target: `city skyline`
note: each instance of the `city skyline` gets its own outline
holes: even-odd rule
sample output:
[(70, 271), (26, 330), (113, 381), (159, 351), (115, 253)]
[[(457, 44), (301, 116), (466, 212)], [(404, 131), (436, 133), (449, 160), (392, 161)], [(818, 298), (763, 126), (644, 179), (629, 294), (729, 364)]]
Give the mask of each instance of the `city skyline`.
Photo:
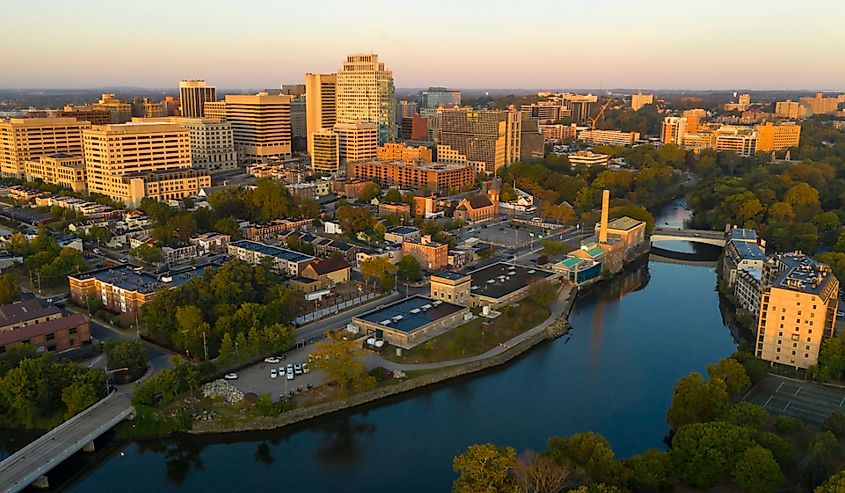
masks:
[[(803, 10), (788, 2), (716, 2), (704, 10), (659, 0), (633, 6), (617, 0), (587, 6), (540, 2), (517, 12), (502, 2), (463, 2), (456, 5), (434, 0), (398, 10), (385, 1), (374, 0), (353, 6), (337, 1), (297, 6), (296, 19), (284, 22), (291, 10), (262, 0), (232, 4), (214, 1), (206, 3), (201, 22), (190, 22), (196, 11), (188, 4), (176, 4), (155, 0), (148, 3), (149, 12), (157, 12), (156, 22), (130, 22), (112, 2), (92, 0), (62, 5), (40, 0), (7, 6), (8, 34), (18, 48), (3, 56), (8, 67), (15, 67), (0, 78), (0, 88), (91, 88), (113, 86), (176, 88), (180, 79), (202, 78), (221, 89), (275, 87), (282, 83), (303, 82), (305, 72), (335, 73), (349, 53), (375, 53), (393, 71), (397, 88), (439, 86), (482, 89), (583, 87), (712, 90), (788, 90), (841, 89), (845, 84), (845, 66), (838, 62), (838, 49), (845, 45), (845, 34), (835, 23), (845, 15), (845, 4), (829, 1), (810, 1)], [(66, 37), (66, 26), (82, 24), (96, 19), (99, 29)], [(786, 41), (777, 41), (776, 28), (788, 19), (790, 24)], [(314, 28), (334, 35), (313, 37)], [(52, 15), (42, 16), (47, 7)]]

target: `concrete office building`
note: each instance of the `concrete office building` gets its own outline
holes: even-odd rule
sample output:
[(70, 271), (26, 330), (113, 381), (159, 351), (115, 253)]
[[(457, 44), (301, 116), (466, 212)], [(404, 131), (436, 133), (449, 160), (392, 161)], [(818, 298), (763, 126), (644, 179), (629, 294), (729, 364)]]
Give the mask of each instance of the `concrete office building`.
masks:
[(192, 169), (189, 129), (173, 123), (129, 123), (121, 125), (94, 126), (83, 131), (83, 148), (89, 192), (99, 193), (123, 202), (129, 207), (137, 207), (142, 199), (149, 196), (158, 200), (180, 199), (196, 194), (203, 188), (211, 186), (209, 173)]
[(406, 118), (410, 118), (417, 114), (417, 102), (413, 101), (403, 100), (399, 100), (396, 104), (396, 119), (397, 123), (402, 121), (402, 119)]
[(686, 129), (687, 119), (684, 117), (677, 117), (671, 116), (664, 118), (661, 131), (661, 141), (665, 144), (671, 144), (682, 145)]
[(226, 116), (226, 108), (225, 101), (206, 101), (204, 104), (204, 117), (206, 118), (220, 120), (225, 120)]
[(309, 154), (313, 152), (313, 146), (312, 135), (323, 129), (330, 129), (337, 123), (336, 96), (337, 74), (320, 74), (306, 73), (305, 78), (306, 128), (307, 138), (307, 149)]
[(646, 105), (653, 104), (654, 100), (653, 94), (645, 94), (640, 93), (632, 95), (631, 106), (634, 111), (637, 111)]
[(365, 160), (361, 161), (347, 162), (347, 180), (368, 180), (375, 181), (384, 186), (393, 186), (406, 189), (419, 190), (427, 190), (431, 192), (448, 192), (452, 190), (462, 190), (474, 185), (477, 174), (473, 166), (465, 164), (423, 163), (410, 163), (398, 161)]
[(338, 135), (339, 149), (339, 154), (341, 163), (348, 163), (367, 160), (376, 159), (379, 140), (379, 128), (377, 124), (371, 123), (337, 123), (332, 130)]
[(589, 168), (593, 166), (600, 166), (607, 167), (609, 163), (609, 156), (605, 154), (595, 153), (591, 151), (577, 151), (576, 153), (567, 155), (569, 161), (571, 166), (575, 167), (580, 165)]
[(339, 171), (341, 158), (340, 157), (339, 134), (330, 129), (322, 129), (319, 131), (311, 134), (312, 144), (312, 149), (310, 153), (312, 168), (316, 171), (335, 173)]
[(107, 111), (110, 113), (110, 124), (119, 124), (129, 122), (132, 117), (132, 104), (119, 99), (112, 93), (103, 93), (100, 100), (96, 104), (92, 105), (94, 108)]
[(577, 139), (588, 142), (593, 144), (604, 145), (625, 146), (634, 144), (640, 138), (640, 134), (636, 132), (623, 132), (620, 130), (595, 130), (586, 130), (578, 133)]
[(776, 125), (771, 122), (756, 126), (757, 140), (756, 152), (769, 152), (782, 150), (799, 146), (800, 138), (801, 126), (792, 122), (785, 123)]
[(431, 148), (423, 146), (414, 147), (399, 143), (389, 143), (377, 148), (377, 159), (382, 160), (390, 160), (401, 161), (409, 163), (431, 163), (433, 160), (433, 153)]
[(337, 123), (375, 123), (378, 127), (378, 143), (383, 144), (396, 138), (395, 92), (392, 72), (385, 69), (384, 63), (379, 62), (377, 54), (356, 54), (348, 56), (337, 74), (336, 99)]
[(46, 156), (62, 153), (72, 155), (82, 155), (82, 131), (90, 126), (89, 122), (79, 121), (74, 118), (14, 118), (4, 121), (0, 121), (0, 171), (3, 177), (23, 179), (25, 171), (25, 163)]
[(74, 118), (79, 121), (85, 121), (93, 125), (110, 124), (111, 123), (111, 114), (107, 109), (96, 108), (92, 105), (84, 105), (80, 106), (66, 105), (64, 109), (56, 112), (56, 117), (63, 117)]
[(192, 164), (194, 168), (207, 170), (212, 173), (237, 169), (237, 156), (234, 145), (233, 131), (229, 122), (208, 118), (166, 117), (151, 119), (132, 119), (136, 123), (168, 123), (177, 124), (189, 130)]
[(179, 88), (181, 108), (181, 116), (195, 118), (204, 116), (204, 105), (206, 101), (216, 101), (216, 88), (213, 86), (208, 86), (205, 80), (182, 80), (179, 84)]
[(85, 167), (82, 155), (74, 155), (63, 153), (57, 153), (52, 155), (42, 157), (25, 163), (25, 176), (27, 181), (41, 180), (45, 183), (58, 185), (80, 192), (85, 191), (87, 186)]
[(466, 156), (469, 161), (485, 163), (487, 173), (493, 173), (502, 167), (519, 160), (521, 152), (522, 118), (521, 112), (513, 111), (483, 110), (479, 111), (463, 108), (439, 109), (434, 121), (434, 130), (435, 142), (439, 145), (446, 145)]
[(763, 279), (764, 290), (760, 302), (760, 312), (757, 324), (756, 356), (770, 362), (805, 369), (817, 363), (822, 341), (833, 336), (838, 304), (839, 282), (827, 265), (821, 264), (803, 254), (797, 252), (773, 256), (764, 264)]
[(292, 151), (291, 144), (291, 125), (290, 116), (292, 95), (269, 95), (265, 92), (253, 95), (227, 95), (225, 100), (226, 120), (231, 124), (235, 146), (240, 161), (244, 163), (259, 163), (264, 159), (289, 157)]
[(757, 150), (757, 135), (753, 128), (732, 126), (723, 126), (717, 131), (716, 138), (716, 151), (732, 151), (743, 157), (749, 157), (754, 155)]
[(291, 138), (292, 142), (297, 141), (302, 141), (301, 149), (305, 151), (305, 140), (307, 136), (307, 120), (306, 101), (304, 97), (295, 95), (291, 101)]
[(419, 99), (421, 107), (426, 108), (451, 107), (461, 105), (461, 91), (451, 90), (444, 87), (429, 87), (428, 89), (420, 92)]

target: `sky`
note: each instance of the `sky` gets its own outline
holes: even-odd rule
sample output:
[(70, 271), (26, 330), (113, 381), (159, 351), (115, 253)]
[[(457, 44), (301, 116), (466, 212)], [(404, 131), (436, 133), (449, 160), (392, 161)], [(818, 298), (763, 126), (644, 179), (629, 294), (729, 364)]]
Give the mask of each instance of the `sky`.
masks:
[(1, 0), (2, 28), (0, 39), (0, 88), (90, 88), (112, 86), (176, 88), (180, 79), (201, 78), (221, 89), (278, 87), (281, 83), (301, 83), (306, 72), (336, 72), (347, 53), (374, 52), (393, 71), (396, 87), (519, 88), (784, 89), (844, 89), (845, 80), (845, 0), (710, 0), (702, 1), (674, 0), (484, 0), (236, 0)]

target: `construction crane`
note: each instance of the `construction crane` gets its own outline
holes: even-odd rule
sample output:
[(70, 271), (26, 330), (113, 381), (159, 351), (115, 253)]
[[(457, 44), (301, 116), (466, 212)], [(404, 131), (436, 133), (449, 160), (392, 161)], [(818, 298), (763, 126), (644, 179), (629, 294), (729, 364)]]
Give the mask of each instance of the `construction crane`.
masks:
[(591, 124), (591, 131), (595, 129), (597, 121), (600, 119), (606, 109), (612, 101), (612, 98), (608, 98), (608, 100), (603, 104), (598, 113), (595, 117), (589, 117)]

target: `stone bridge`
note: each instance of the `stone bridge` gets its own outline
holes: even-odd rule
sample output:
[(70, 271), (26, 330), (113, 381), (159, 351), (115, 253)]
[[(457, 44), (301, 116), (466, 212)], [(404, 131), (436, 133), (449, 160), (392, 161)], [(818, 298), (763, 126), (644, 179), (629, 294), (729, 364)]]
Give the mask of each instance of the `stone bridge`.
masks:
[(650, 239), (652, 243), (662, 241), (685, 241), (708, 244), (720, 247), (724, 247), (726, 243), (725, 233), (721, 231), (699, 230), (673, 228), (655, 227), (652, 231)]

